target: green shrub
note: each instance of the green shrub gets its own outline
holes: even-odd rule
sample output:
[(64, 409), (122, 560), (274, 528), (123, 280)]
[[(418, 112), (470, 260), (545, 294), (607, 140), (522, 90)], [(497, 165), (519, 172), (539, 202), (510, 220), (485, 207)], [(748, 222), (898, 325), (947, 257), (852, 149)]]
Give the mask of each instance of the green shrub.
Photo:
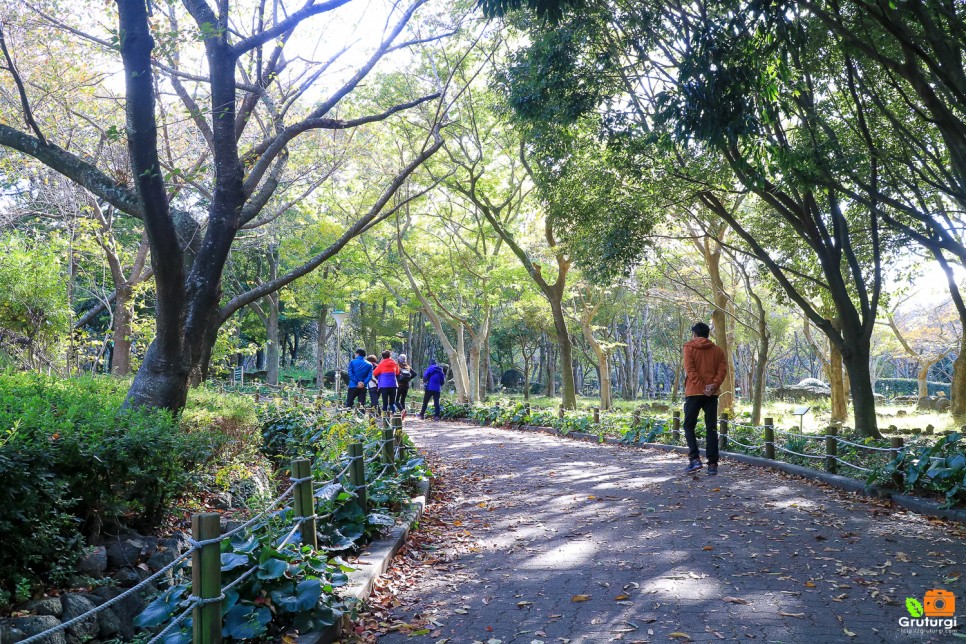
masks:
[(931, 445), (908, 446), (892, 461), (882, 468), (878, 468), (870, 474), (868, 481), (892, 485), (897, 478), (901, 479), (903, 491), (910, 492), (919, 489), (944, 494), (948, 507), (966, 499), (966, 449), (961, 443), (962, 435), (956, 431)]
[[(63, 380), (30, 373), (0, 375), (0, 431), (7, 436), (0, 448), (0, 483), (10, 500), (0, 505), (0, 538), (5, 545), (0, 552), (0, 588), (9, 592), (19, 581), (14, 575), (24, 575), (32, 582), (48, 582), (60, 579), (83, 545), (82, 534), (96, 534), (106, 525), (128, 525), (142, 529), (157, 526), (170, 502), (190, 485), (194, 468), (210, 456), (211, 436), (203, 432), (187, 433), (165, 412), (120, 409), (129, 383), (108, 377), (85, 377)], [(15, 545), (28, 525), (35, 531), (33, 544)]]
[[(918, 380), (914, 378), (878, 378), (875, 387), (875, 392), (891, 397), (898, 396), (914, 396), (918, 394)], [(951, 396), (951, 387), (950, 383), (928, 381), (927, 385), (929, 396), (936, 396), (939, 392), (943, 392), (947, 398)]]
[(212, 441), (213, 454), (221, 461), (230, 461), (242, 456), (254, 454), (260, 447), (259, 421), (254, 400), (250, 397), (225, 393), (210, 385), (191, 389), (180, 421), (181, 427), (189, 433), (206, 433)]
[(38, 580), (45, 579), (56, 584), (63, 582), (72, 572), (85, 541), (78, 531), (78, 521), (72, 513), (73, 500), (65, 482), (46, 469), (46, 455), (44, 451), (30, 446), (19, 449), (0, 449), (0, 537), (4, 541), (0, 552), (0, 605), (29, 598), (30, 590)]

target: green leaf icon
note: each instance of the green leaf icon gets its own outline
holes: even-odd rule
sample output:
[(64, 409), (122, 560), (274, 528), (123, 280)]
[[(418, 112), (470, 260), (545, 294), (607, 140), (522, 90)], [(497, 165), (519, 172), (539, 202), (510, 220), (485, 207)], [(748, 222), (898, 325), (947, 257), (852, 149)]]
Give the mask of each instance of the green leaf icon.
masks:
[(913, 618), (917, 618), (922, 616), (924, 612), (922, 605), (917, 599), (913, 598), (906, 598), (906, 606), (908, 611)]

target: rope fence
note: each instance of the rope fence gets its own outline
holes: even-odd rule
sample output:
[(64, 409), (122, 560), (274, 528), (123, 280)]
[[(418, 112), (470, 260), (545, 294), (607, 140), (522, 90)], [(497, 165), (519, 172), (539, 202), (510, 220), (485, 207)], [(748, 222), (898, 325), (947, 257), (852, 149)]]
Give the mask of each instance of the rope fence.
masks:
[[(334, 512), (317, 515), (315, 490), (341, 481), (350, 487), (364, 513), (368, 511), (366, 465), (383, 464), (382, 470), (372, 479), (377, 481), (388, 472), (395, 470), (399, 462), (407, 456), (401, 414), (384, 417), (383, 437), (366, 445), (358, 442), (349, 445), (342, 469), (331, 477), (317, 482), (312, 473), (312, 462), (307, 459), (296, 459), (291, 462), (290, 485), (250, 519), (226, 532), (221, 532), (221, 516), (217, 513), (197, 513), (192, 516), (188, 550), (153, 574), (115, 597), (76, 617), (22, 640), (20, 644), (33, 644), (91, 618), (137, 592), (158, 589), (153, 584), (173, 569), (191, 560), (192, 584), (184, 609), (146, 643), (155, 644), (171, 634), (191, 616), (193, 644), (221, 641), (222, 617), (220, 608), (226, 592), (242, 583), (259, 569), (258, 563), (222, 587), (221, 552), (222, 542), (244, 532), (259, 529), (284, 501), (292, 498), (293, 522), (287, 534), (274, 547), (281, 549), (298, 535), (301, 543), (317, 551), (333, 551), (318, 545), (317, 522), (334, 516)], [(370, 446), (376, 448), (367, 456), (365, 448)]]
[[(782, 454), (804, 460), (808, 464), (815, 461), (824, 461), (824, 469), (832, 473), (837, 473), (839, 464), (867, 475), (875, 470), (864, 460), (860, 463), (849, 461), (839, 453), (841, 447), (850, 448), (861, 455), (887, 457), (889, 461), (906, 451), (902, 437), (892, 437), (890, 447), (863, 444), (840, 437), (836, 426), (829, 426), (822, 434), (806, 434), (777, 428), (771, 418), (764, 418), (764, 424), (758, 425), (731, 420), (726, 413), (720, 415), (717, 430), (720, 450), (725, 451), (732, 444), (747, 451), (771, 460), (785, 460), (778, 457)], [(620, 441), (626, 443), (642, 443), (660, 436), (668, 437), (671, 444), (681, 444), (681, 411), (672, 411), (671, 419), (647, 416), (639, 408), (634, 411), (631, 426)], [(824, 450), (812, 452), (809, 446), (824, 442)], [(737, 438), (734, 434), (734, 430), (741, 430)]]

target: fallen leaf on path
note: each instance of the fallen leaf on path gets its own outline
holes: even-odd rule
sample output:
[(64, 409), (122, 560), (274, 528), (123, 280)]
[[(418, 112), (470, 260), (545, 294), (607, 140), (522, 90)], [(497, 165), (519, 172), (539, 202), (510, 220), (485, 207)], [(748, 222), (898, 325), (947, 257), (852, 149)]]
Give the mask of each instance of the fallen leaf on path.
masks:
[(584, 602), (589, 600), (592, 598), (588, 595), (579, 594), (577, 595), (572, 596), (571, 601), (574, 602)]
[(816, 584), (810, 581), (807, 581), (804, 585), (805, 587), (810, 588), (815, 588), (816, 586)]
[(794, 613), (779, 611), (778, 614), (780, 616), (797, 618), (801, 619), (805, 617), (805, 613)]
[(851, 637), (856, 637), (856, 633), (853, 632), (846, 628), (843, 628), (844, 633), (848, 636)]
[(710, 551), (714, 550), (714, 547), (709, 545), (710, 546), (704, 546), (703, 549), (705, 551)]
[(616, 602), (617, 601), (624, 601), (630, 599), (630, 596), (626, 594), (620, 594), (615, 597)]
[(748, 601), (740, 598), (729, 596), (722, 597), (722, 601), (723, 601), (728, 603), (746, 605), (750, 603)]
[(673, 632), (668, 635), (669, 638), (676, 639), (680, 639), (686, 641), (693, 641), (690, 635), (686, 633), (680, 632)]

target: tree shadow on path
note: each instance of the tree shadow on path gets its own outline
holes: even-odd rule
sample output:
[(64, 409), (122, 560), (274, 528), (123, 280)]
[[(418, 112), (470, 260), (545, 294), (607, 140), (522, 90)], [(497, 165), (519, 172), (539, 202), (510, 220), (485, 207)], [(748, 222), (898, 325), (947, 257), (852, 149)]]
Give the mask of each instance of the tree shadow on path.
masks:
[(735, 640), (791, 643), (948, 641), (952, 635), (911, 635), (900, 631), (906, 597), (922, 598), (927, 589), (942, 588), (959, 596), (959, 624), (966, 624), (966, 531), (959, 525), (926, 518), (767, 469), (723, 461), (719, 476), (681, 474), (687, 460), (679, 454), (581, 442), (540, 433), (479, 427), (461, 423), (412, 423), (406, 428), (418, 447), (446, 463), (453, 477), (466, 477), (444, 502), (447, 529), (463, 536), (462, 545), (417, 554), (429, 563), (407, 586), (395, 588), (399, 602), (380, 642), (427, 641), (468, 642), (630, 642)]

